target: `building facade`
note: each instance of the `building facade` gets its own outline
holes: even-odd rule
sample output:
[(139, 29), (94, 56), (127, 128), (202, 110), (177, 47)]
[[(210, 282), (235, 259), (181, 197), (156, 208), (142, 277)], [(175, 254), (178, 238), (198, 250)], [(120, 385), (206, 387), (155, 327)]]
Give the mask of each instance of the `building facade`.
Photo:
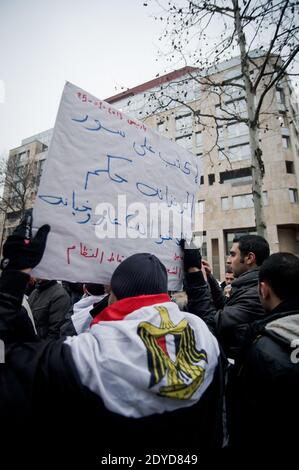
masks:
[[(219, 90), (215, 89), (213, 93), (202, 84), (190, 78), (196, 69), (185, 67), (108, 98), (106, 101), (126, 114), (143, 121), (158, 132), (197, 155), (201, 162), (202, 170), (201, 183), (198, 192), (198, 207), (203, 216), (203, 227), (196, 222), (195, 233), (203, 241), (202, 252), (211, 264), (216, 278), (223, 279), (225, 270), (225, 261), (235, 234), (256, 233), (251, 184), (252, 180), (248, 126), (244, 123), (237, 120), (215, 124), (215, 120), (211, 116), (224, 116), (230, 113), (246, 118), (246, 104), (243, 91), (235, 87), (221, 95), (219, 102)], [(278, 86), (268, 93), (264, 102), (260, 122), (260, 139), (265, 169), (263, 184), (263, 198), (267, 229), (267, 237), (272, 252), (288, 251), (299, 255), (299, 201), (298, 197), (299, 177), (299, 145), (298, 106), (296, 96), (288, 79), (284, 79)], [(11, 151), (10, 155), (27, 153), (39, 163), (39, 172), (41, 172), (52, 130), (22, 141), (22, 146)], [(218, 82), (234, 78), (235, 83), (242, 80), (239, 59), (233, 59), (214, 70), (208, 71), (205, 76)], [(9, 212), (1, 221), (4, 228), (3, 239), (10, 231), (14, 224), (9, 222)], [(35, 187), (27, 204), (31, 204), (37, 191)]]
[(1, 250), (4, 241), (12, 232), (21, 219), (25, 209), (33, 207), (43, 167), (47, 155), (49, 143), (54, 130), (50, 129), (34, 136), (22, 140), (22, 145), (14, 149), (10, 150), (6, 170), (8, 173), (5, 180), (1, 201), (0, 222), (0, 237)]
[[(252, 176), (248, 126), (244, 123), (234, 120), (221, 124), (210, 117), (230, 114), (246, 118), (246, 104), (244, 94), (239, 88), (233, 87), (221, 96), (219, 106), (219, 92), (212, 93), (201, 83), (189, 79), (195, 69), (185, 68), (146, 83), (107, 99), (112, 104), (124, 112), (136, 118), (143, 119), (148, 125), (198, 156), (202, 164), (202, 175), (198, 195), (199, 212), (203, 212), (203, 228), (197, 224), (194, 235), (200, 236), (203, 242), (202, 251), (213, 267), (214, 274), (220, 279), (224, 278), (227, 257), (234, 236), (249, 233), (256, 233), (252, 193)], [(298, 107), (296, 95), (289, 80), (285, 79), (267, 95), (262, 108), (259, 136), (263, 155), (265, 174), (263, 181), (263, 199), (267, 230), (267, 237), (272, 252), (287, 251), (299, 255), (299, 201), (298, 197), (299, 177), (299, 142)], [(208, 73), (208, 81), (221, 82), (232, 78), (235, 83), (241, 82), (242, 78), (239, 59), (233, 59)], [(198, 119), (197, 112), (205, 117)]]

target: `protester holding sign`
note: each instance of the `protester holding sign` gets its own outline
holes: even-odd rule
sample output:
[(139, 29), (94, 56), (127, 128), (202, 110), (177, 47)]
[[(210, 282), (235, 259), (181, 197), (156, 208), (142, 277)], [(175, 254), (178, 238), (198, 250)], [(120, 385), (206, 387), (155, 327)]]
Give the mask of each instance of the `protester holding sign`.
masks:
[[(22, 314), (21, 301), (31, 270), (41, 261), (50, 227), (42, 226), (34, 237), (25, 243), (23, 223), (4, 245), (5, 260), (2, 264), (3, 272), (0, 281), (0, 336), (7, 346), (5, 367), (0, 370), (1, 424), (5, 426), (7, 439), (13, 429), (21, 438), (20, 447), (27, 437), (35, 442), (35, 452), (39, 447), (38, 437), (55, 452), (63, 453), (59, 458), (71, 462), (72, 452), (68, 445), (76, 449), (76, 461), (81, 457), (99, 460), (103, 455), (139, 455), (143, 458), (155, 451), (178, 454), (191, 452), (202, 457), (221, 446), (222, 389), (219, 344), (201, 319), (191, 314), (180, 311), (167, 295), (167, 270), (157, 257), (148, 253), (135, 254), (122, 262), (112, 275), (110, 305), (94, 318), (89, 331), (66, 339), (49, 342), (38, 339), (29, 333), (19, 342), (15, 337)], [(55, 442), (48, 440), (54, 426)]]

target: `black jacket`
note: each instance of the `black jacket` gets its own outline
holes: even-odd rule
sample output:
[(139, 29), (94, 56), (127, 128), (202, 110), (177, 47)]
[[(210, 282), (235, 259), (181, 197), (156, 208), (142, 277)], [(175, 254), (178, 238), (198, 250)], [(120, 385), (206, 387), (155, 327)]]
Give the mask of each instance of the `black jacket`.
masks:
[(214, 306), (212, 304), (209, 290), (201, 271), (196, 271), (198, 272), (185, 273), (185, 288), (188, 298), (187, 311), (191, 312), (201, 318), (207, 325), (214, 335), (216, 332), (216, 327)]
[(34, 318), (38, 336), (44, 339), (58, 339), (60, 334), (60, 328), (71, 305), (70, 297), (63, 287), (55, 281), (46, 281), (37, 286), (29, 296), (28, 300)]
[(210, 275), (208, 279), (214, 304), (217, 311), (215, 316), (216, 326), (216, 334), (224, 350), (228, 357), (236, 359), (242, 346), (243, 340), (243, 328), (259, 319), (263, 318), (266, 314), (260, 302), (258, 291), (258, 267), (243, 274), (233, 281), (232, 285), (232, 292), (229, 298), (225, 297), (217, 281)]
[(281, 458), (285, 461), (292, 460), (292, 455), (298, 445), (298, 434), (295, 427), (299, 420), (299, 406), (298, 402), (299, 390), (299, 299), (282, 302), (266, 319), (257, 322), (247, 329), (247, 342), (244, 346), (242, 362), (234, 382), (233, 394), (230, 398), (231, 408), (231, 429), (230, 446), (234, 452), (247, 451), (256, 458), (262, 456), (273, 460)]
[[(109, 411), (98, 395), (92, 392), (83, 385), (69, 347), (63, 340), (53, 341), (42, 341), (34, 335), (33, 329), (23, 330), (21, 300), (29, 276), (19, 272), (4, 272), (0, 283), (0, 338), (6, 341), (6, 363), (0, 367), (0, 417), (4, 433), (1, 437), (4, 451), (9, 452), (10, 463), (19, 456), (22, 462), (33, 464), (43, 458), (48, 462), (84, 463), (86, 468), (91, 468), (88, 464), (98, 462), (102, 455), (140, 455), (144, 460), (146, 453), (178, 454), (191, 452), (203, 461), (206, 452), (210, 459), (211, 452), (221, 448), (222, 440), (221, 420), (223, 391), (222, 386), (222, 365), (220, 359), (212, 382), (200, 400), (193, 406), (137, 419), (128, 418)], [(18, 438), (18, 453), (14, 452), (16, 437)], [(27, 448), (27, 453), (22, 452), (23, 446)], [(18, 342), (14, 340), (14, 335), (18, 338)]]

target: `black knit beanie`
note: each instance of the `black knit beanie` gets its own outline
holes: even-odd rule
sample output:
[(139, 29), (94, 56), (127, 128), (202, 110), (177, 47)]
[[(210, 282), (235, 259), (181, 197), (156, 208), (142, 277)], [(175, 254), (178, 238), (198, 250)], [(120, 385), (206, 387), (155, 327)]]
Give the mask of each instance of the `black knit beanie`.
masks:
[(131, 256), (126, 259), (117, 267), (112, 276), (111, 281), (111, 288), (118, 300), (128, 297), (131, 297), (141, 295), (147, 295), (163, 293), (167, 293), (167, 272), (165, 267), (154, 254), (146, 253), (139, 253)]

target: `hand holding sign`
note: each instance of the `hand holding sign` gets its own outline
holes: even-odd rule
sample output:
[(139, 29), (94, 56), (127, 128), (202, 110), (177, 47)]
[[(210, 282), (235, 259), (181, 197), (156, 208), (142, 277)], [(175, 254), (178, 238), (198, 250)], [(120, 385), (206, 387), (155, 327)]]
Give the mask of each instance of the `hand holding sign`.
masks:
[(1, 262), (1, 268), (6, 270), (10, 269), (21, 270), (33, 268), (39, 264), (42, 258), (46, 246), (47, 238), (50, 229), (50, 225), (43, 225), (37, 232), (34, 238), (32, 238), (32, 210), (28, 210), (25, 214), (21, 222), (7, 239), (3, 247), (3, 258)]

